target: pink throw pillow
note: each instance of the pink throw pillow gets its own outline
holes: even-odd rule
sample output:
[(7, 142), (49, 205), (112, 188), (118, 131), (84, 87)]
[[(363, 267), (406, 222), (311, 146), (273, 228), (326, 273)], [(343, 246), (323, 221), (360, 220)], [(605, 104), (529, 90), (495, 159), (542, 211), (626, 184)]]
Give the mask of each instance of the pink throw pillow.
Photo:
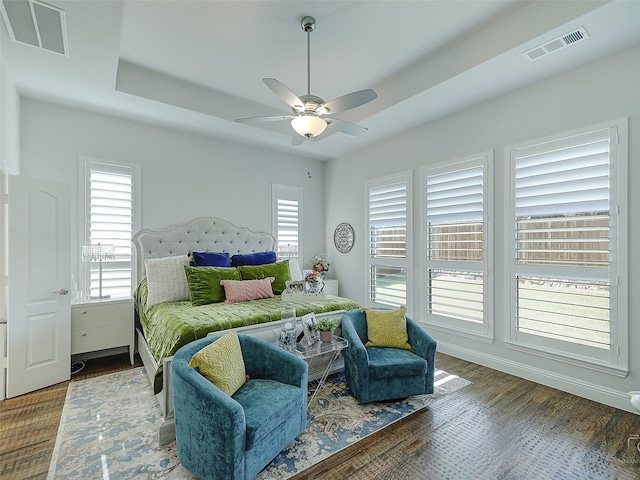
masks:
[(272, 289), (271, 284), (275, 279), (275, 277), (265, 277), (267, 278), (256, 280), (246, 280), (242, 281), (234, 280), (221, 280), (220, 283), (223, 287), (225, 291), (225, 303), (230, 304), (238, 302), (268, 298), (275, 298)]

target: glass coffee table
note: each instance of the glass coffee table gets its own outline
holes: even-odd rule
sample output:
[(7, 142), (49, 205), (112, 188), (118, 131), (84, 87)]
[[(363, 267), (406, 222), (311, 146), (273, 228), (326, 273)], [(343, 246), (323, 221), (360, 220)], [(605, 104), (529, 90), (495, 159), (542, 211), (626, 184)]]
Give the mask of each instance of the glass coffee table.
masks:
[(334, 336), (333, 341), (328, 343), (319, 341), (309, 346), (304, 339), (296, 344), (296, 349), (292, 352), (304, 360), (309, 361), (315, 357), (323, 355), (331, 355), (330, 359), (309, 400), (309, 403), (312, 403), (315, 397), (322, 387), (333, 365), (343, 349), (348, 346), (348, 341), (342, 337)]

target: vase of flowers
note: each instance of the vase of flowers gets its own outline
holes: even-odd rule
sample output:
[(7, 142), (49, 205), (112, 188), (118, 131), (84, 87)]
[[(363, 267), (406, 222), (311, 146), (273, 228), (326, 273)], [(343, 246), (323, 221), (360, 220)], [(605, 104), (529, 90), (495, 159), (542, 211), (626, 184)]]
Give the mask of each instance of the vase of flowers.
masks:
[(305, 280), (307, 288), (308, 293), (322, 293), (324, 286), (324, 282), (321, 277), (319, 273), (314, 270), (305, 276)]
[(329, 270), (330, 264), (326, 258), (326, 256), (322, 254), (315, 254), (312, 260), (311, 266), (313, 271), (318, 273), (324, 279)]

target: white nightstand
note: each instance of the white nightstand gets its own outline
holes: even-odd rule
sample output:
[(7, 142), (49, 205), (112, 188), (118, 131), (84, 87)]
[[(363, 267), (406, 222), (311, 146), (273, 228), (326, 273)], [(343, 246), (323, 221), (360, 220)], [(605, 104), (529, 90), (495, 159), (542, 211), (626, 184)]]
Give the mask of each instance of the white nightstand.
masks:
[(124, 346), (129, 346), (130, 362), (134, 364), (134, 344), (135, 340), (134, 321), (134, 305), (131, 297), (103, 300), (82, 300), (71, 304), (71, 354), (77, 354)]
[(330, 295), (334, 295), (338, 296), (339, 294), (339, 285), (338, 280), (330, 279), (325, 279), (324, 282), (325, 286), (324, 287), (323, 292)]

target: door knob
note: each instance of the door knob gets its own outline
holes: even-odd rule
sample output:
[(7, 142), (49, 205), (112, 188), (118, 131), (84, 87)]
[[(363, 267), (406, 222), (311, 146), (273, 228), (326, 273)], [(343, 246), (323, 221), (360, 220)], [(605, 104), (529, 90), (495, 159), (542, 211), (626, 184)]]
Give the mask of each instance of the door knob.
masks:
[(69, 291), (68, 289), (64, 288), (63, 288), (58, 291), (53, 293), (56, 293), (62, 295), (67, 295)]

